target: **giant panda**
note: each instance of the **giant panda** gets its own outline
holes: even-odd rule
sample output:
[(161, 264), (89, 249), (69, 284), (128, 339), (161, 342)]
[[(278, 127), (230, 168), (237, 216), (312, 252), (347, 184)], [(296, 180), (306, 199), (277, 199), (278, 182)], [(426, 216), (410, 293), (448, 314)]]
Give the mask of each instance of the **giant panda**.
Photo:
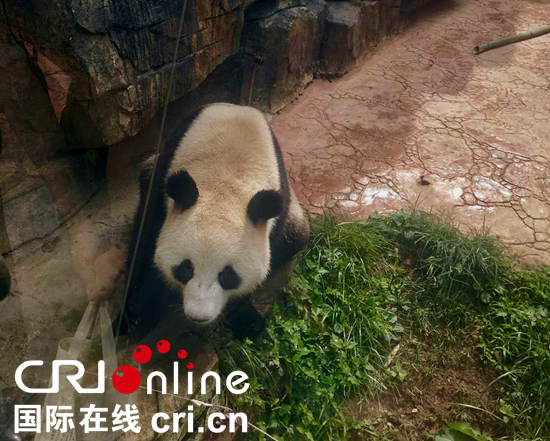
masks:
[(254, 108), (223, 103), (208, 105), (180, 123), (165, 144), (155, 171), (149, 201), (147, 196), (154, 165), (154, 156), (145, 161), (140, 178), (140, 198), (128, 251), (128, 271), (132, 263), (138, 240), (140, 223), (146, 206), (147, 212), (134, 264), (125, 315), (138, 337), (142, 337), (167, 317), (174, 317), (170, 312), (178, 311), (180, 319), (200, 328), (214, 323), (222, 316), (238, 338), (255, 337), (263, 327), (263, 318), (252, 305), (250, 296), (253, 291), (287, 267), (307, 243), (309, 235), (309, 225), (289, 183), (280, 147), (264, 115)]

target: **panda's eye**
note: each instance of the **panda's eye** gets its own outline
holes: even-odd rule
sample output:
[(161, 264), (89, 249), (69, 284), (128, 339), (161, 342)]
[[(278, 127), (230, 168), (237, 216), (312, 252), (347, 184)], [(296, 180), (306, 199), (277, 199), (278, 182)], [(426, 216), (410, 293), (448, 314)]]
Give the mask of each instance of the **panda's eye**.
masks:
[(241, 282), (240, 278), (232, 266), (228, 265), (219, 273), (218, 278), (220, 286), (225, 290), (230, 290), (238, 288)]
[(192, 278), (194, 274), (194, 269), (192, 264), (190, 260), (186, 259), (181, 263), (177, 266), (173, 268), (173, 274), (176, 280), (184, 284), (188, 283)]

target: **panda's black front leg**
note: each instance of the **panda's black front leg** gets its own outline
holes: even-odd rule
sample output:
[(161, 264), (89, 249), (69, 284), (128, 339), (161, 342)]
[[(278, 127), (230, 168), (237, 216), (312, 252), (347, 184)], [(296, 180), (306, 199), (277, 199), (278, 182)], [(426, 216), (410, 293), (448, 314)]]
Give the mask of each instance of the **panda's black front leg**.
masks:
[(228, 304), (224, 310), (224, 317), (227, 324), (234, 334), (236, 338), (243, 340), (247, 338), (252, 339), (259, 335), (263, 330), (265, 326), (265, 320), (253, 305), (251, 301), (251, 295), (245, 297), (233, 300)]

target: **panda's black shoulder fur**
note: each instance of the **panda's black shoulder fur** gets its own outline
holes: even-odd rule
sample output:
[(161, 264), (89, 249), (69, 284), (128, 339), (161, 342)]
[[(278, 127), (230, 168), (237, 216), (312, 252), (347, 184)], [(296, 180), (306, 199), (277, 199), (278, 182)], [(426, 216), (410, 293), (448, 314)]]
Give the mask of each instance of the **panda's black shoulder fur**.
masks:
[(275, 225), (270, 234), (271, 262), (271, 267), (270, 272), (272, 273), (276, 271), (288, 261), (296, 252), (288, 256), (289, 247), (291, 244), (286, 229), (291, 196), (290, 187), (286, 170), (281, 149), (276, 137), (270, 128), (277, 161), (280, 180), (280, 187), (279, 192), (283, 199), (283, 209), (277, 220)]

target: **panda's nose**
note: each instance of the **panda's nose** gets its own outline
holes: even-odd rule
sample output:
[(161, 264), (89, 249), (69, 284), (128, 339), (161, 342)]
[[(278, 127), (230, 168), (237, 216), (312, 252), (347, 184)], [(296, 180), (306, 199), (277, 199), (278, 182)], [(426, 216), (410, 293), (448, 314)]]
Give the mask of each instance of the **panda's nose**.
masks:
[(185, 315), (193, 322), (201, 324), (206, 324), (214, 321), (220, 314), (226, 302), (224, 294), (221, 288), (216, 284), (200, 283), (199, 279), (193, 278), (187, 285), (185, 291), (183, 301)]

